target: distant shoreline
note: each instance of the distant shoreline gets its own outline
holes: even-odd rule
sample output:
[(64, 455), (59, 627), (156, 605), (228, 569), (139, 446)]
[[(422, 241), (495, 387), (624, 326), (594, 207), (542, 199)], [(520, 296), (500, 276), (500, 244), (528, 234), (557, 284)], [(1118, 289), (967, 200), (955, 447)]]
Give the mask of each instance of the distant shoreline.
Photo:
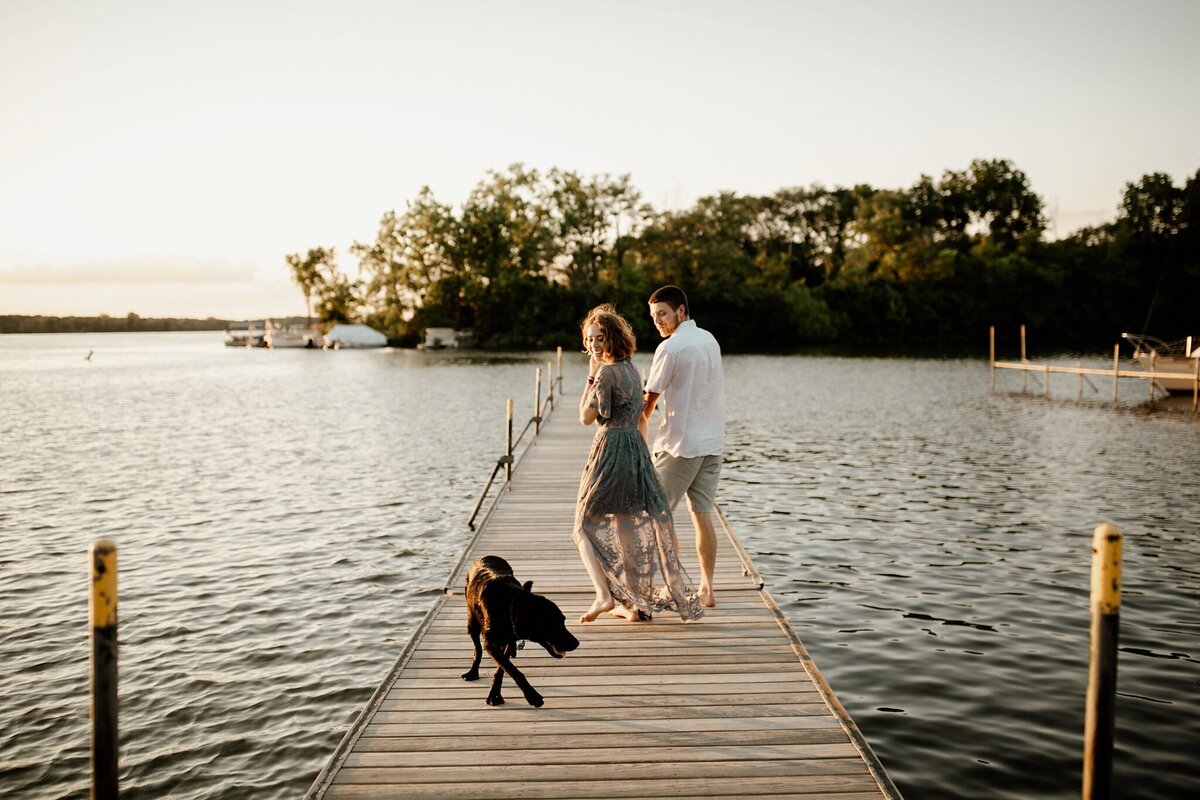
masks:
[[(204, 319), (167, 317), (143, 317), (134, 313), (119, 317), (103, 314), (94, 316), (8, 315), (0, 315), (0, 334), (15, 333), (94, 333), (119, 332), (217, 331), (223, 331), (233, 322), (241, 322), (249, 320), (233, 320), (210, 317)], [(263, 318), (257, 316), (254, 320), (271, 319), (283, 324), (305, 321), (303, 317), (280, 316)]]

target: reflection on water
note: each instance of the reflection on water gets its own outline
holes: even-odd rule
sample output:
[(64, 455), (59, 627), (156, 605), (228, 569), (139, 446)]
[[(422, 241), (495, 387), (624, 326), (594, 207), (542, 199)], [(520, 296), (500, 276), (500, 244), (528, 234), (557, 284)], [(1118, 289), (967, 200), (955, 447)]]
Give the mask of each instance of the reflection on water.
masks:
[[(0, 336), (0, 661), (8, 678), (0, 711), (0, 791), (7, 797), (86, 797), (87, 733), (86, 551), (92, 539), (110, 535), (121, 545), (122, 783), (125, 798), (295, 797), (303, 792), (431, 602), (466, 542), (465, 519), (501, 445), (505, 396), (515, 398), (519, 420), (532, 411), (532, 373), (550, 354), (488, 356), (472, 353), (258, 351), (222, 348), (220, 334)], [(1079, 400), (1066, 384), (1050, 399), (1012, 393), (1018, 379), (989, 394), (986, 365), (972, 361), (743, 356), (727, 358), (729, 446), (720, 499), (776, 598), (907, 798), (1079, 796), (1091, 528), (1109, 520), (1127, 532), (1119, 678), (1117, 777), (1120, 797), (1180, 797), (1200, 783), (1192, 754), (1200, 749), (1200, 530), (1200, 431), (1187, 402), (1147, 406), (1132, 385), (1114, 411), (1105, 389)]]

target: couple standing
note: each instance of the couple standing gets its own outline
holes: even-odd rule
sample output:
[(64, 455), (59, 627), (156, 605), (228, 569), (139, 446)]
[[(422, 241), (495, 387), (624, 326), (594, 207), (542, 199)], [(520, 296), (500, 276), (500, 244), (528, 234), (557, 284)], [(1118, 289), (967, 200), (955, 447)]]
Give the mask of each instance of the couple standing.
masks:
[[(714, 607), (713, 580), (717, 545), (712, 510), (724, 441), (724, 393), (720, 349), (714, 337), (693, 322), (685, 293), (676, 286), (661, 287), (648, 300), (651, 318), (664, 341), (657, 347), (644, 393), (639, 372), (630, 359), (637, 347), (630, 324), (609, 303), (591, 310), (582, 324), (583, 343), (590, 357), (588, 384), (580, 400), (580, 423), (598, 426), (580, 483), (573, 538), (596, 591), (596, 599), (580, 620), (589, 623), (606, 610), (629, 620), (650, 619), (654, 610), (673, 610), (687, 622), (702, 617), (704, 607)], [(679, 561), (672, 511), (685, 494), (695, 525), (702, 584), (694, 590)], [(661, 397), (665, 409), (652, 463), (647, 443), (648, 421)], [(654, 585), (656, 567), (663, 577), (663, 585)]]

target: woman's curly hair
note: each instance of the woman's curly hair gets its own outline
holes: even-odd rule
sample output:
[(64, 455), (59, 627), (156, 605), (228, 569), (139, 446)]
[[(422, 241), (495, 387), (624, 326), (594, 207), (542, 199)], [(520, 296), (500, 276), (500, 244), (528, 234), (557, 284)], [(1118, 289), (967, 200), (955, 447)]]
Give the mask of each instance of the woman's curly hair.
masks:
[(615, 363), (630, 357), (636, 352), (636, 338), (630, 324), (617, 310), (613, 304), (605, 303), (590, 310), (581, 325), (581, 333), (586, 351), (587, 328), (597, 324), (606, 338), (607, 352)]

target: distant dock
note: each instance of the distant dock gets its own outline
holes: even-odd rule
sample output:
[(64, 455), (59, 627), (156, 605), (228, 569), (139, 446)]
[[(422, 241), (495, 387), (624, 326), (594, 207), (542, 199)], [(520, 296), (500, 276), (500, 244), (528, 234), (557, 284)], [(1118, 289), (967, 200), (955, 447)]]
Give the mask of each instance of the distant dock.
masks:
[[(1186, 358), (1165, 358), (1160, 362), (1157, 353), (1152, 350), (1142, 355), (1145, 361), (1146, 369), (1124, 370), (1120, 368), (1120, 345), (1114, 344), (1111, 369), (1085, 368), (1080, 364), (1065, 366), (1031, 362), (1026, 356), (1026, 326), (1020, 325), (1020, 362), (1005, 362), (996, 360), (995, 327), (989, 328), (990, 346), (989, 360), (992, 390), (996, 384), (996, 369), (1018, 370), (1022, 376), (1022, 392), (1026, 391), (1029, 375), (1039, 380), (1045, 396), (1050, 395), (1050, 377), (1051, 373), (1075, 375), (1078, 381), (1078, 396), (1082, 398), (1084, 382), (1087, 382), (1094, 392), (1100, 391), (1088, 376), (1111, 377), (1111, 401), (1116, 404), (1118, 396), (1118, 385), (1121, 378), (1147, 381), (1148, 400), (1154, 402), (1156, 389), (1164, 394), (1185, 389), (1191, 393), (1193, 411), (1200, 405), (1200, 347), (1193, 354), (1191, 337), (1188, 338), (1185, 350)], [(1169, 371), (1158, 369), (1160, 364), (1168, 364), (1173, 368)]]
[[(310, 799), (375, 798), (640, 798), (828, 797), (849, 800), (901, 797), (875, 756), (762, 583), (727, 521), (715, 581), (719, 606), (691, 625), (666, 612), (647, 623), (631, 623), (606, 616), (590, 624), (575, 623), (594, 595), (571, 538), (578, 480), (594, 429), (579, 425), (569, 398), (566, 407), (539, 424), (539, 433), (522, 455), (509, 483), (481, 522), (445, 588), (307, 793)], [(530, 708), (508, 678), (507, 704), (492, 708), (484, 702), (493, 665), (485, 654), (481, 681), (467, 683), (459, 677), (470, 664), (472, 648), (466, 632), (463, 586), (466, 568), (477, 556), (499, 554), (512, 563), (516, 576), (558, 603), (581, 647), (559, 662), (534, 645), (521, 650), (516, 662), (546, 699), (543, 709)], [(684, 565), (694, 580), (698, 577), (690, 516), (682, 509), (676, 518)]]

